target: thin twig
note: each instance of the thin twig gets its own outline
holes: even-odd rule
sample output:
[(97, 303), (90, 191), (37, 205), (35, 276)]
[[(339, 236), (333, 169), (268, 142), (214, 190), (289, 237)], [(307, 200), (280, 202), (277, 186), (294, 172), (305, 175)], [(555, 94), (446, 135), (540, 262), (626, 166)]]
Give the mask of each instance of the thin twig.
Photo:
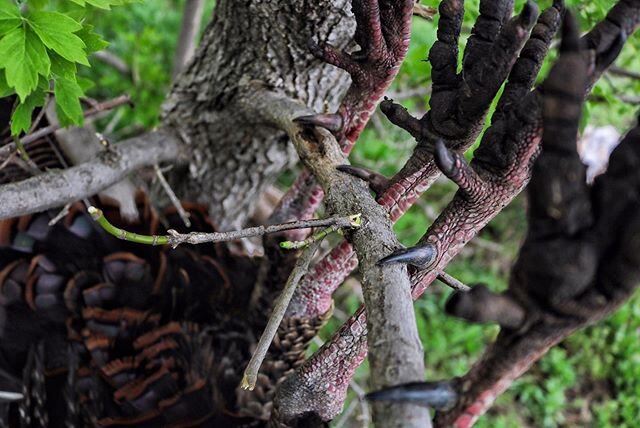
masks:
[[(328, 227), (348, 228), (359, 227), (359, 215), (340, 217), (331, 217), (324, 219), (317, 219), (297, 221), (275, 225), (253, 227), (234, 231), (206, 233), (196, 232), (181, 234), (172, 229), (167, 231), (168, 235), (141, 235), (116, 227), (108, 221), (101, 210), (94, 207), (89, 207), (88, 211), (94, 219), (106, 231), (119, 239), (147, 245), (170, 245), (174, 248), (183, 243), (194, 244), (223, 242), (264, 235), (288, 230), (321, 227)], [(312, 244), (321, 240), (316, 238)], [(357, 222), (354, 217), (358, 218)]]
[(444, 271), (441, 271), (438, 275), (438, 279), (446, 285), (455, 290), (467, 292), (472, 289), (471, 288), (455, 278)]
[(133, 77), (132, 76), (131, 69), (126, 62), (112, 52), (105, 50), (101, 50), (103, 51), (93, 52), (93, 57), (105, 64), (110, 66), (123, 75), (129, 78)]
[(53, 226), (56, 224), (69, 213), (69, 210), (72, 204), (70, 203), (69, 203), (64, 206), (56, 216), (49, 221), (48, 226)]
[(309, 265), (314, 254), (320, 246), (321, 241), (316, 241), (311, 244), (302, 254), (296, 263), (281, 294), (275, 302), (273, 312), (251, 358), (245, 370), (241, 384), (242, 389), (254, 390), (255, 385), (260, 367), (275, 336), (291, 299), (300, 280), (308, 270)]
[(413, 7), (413, 15), (422, 17), (424, 19), (431, 21), (437, 13), (437, 9), (429, 6), (423, 5), (419, 3), (415, 3)]
[(163, 189), (168, 196), (171, 202), (176, 209), (181, 219), (186, 227), (191, 227), (191, 223), (189, 219), (189, 214), (185, 210), (180, 201), (171, 187), (164, 176), (161, 169), (159, 168), (158, 164), (155, 164), (154, 167), (155, 174)]
[[(280, 243), (280, 247), (287, 249), (297, 249), (304, 248), (308, 246), (312, 243), (323, 239), (327, 236), (332, 233), (340, 230), (341, 226), (335, 224), (315, 234), (304, 240), (300, 241), (285, 241)], [(351, 221), (350, 227), (360, 227), (361, 223), (361, 214), (356, 214), (349, 217)]]
[[(124, 104), (130, 104), (132, 99), (127, 95), (123, 95), (118, 97), (96, 105), (96, 106), (84, 112), (84, 119), (95, 115), (101, 112), (113, 109)], [(25, 136), (18, 141), (25, 146), (47, 135), (51, 134), (61, 128), (60, 124), (54, 124), (42, 128), (32, 133)], [(0, 147), (0, 156), (7, 156), (18, 147), (15, 142), (13, 142)]]
[(640, 80), (640, 73), (624, 69), (620, 67), (612, 66), (607, 70), (610, 74), (629, 78), (637, 80)]
[(51, 100), (51, 96), (48, 95), (46, 99), (44, 104), (40, 110), (40, 111), (36, 117), (33, 121), (30, 129), (29, 130), (29, 134), (33, 132), (37, 127), (44, 116), (45, 113)]
[(204, 10), (204, 0), (187, 0), (184, 7), (181, 28), (178, 41), (172, 74), (174, 78), (181, 72), (186, 64), (194, 54), (197, 43), (197, 37)]

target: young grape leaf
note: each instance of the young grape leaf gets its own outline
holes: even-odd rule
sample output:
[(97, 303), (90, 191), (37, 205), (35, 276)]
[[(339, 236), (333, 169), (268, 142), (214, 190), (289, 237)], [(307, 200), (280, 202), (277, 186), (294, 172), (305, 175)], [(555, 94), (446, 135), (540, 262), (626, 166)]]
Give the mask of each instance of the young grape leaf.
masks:
[(55, 81), (54, 92), (56, 104), (56, 109), (60, 122), (64, 126), (75, 124), (82, 124), (83, 120), (83, 112), (79, 100), (80, 97), (84, 95), (82, 90), (76, 81), (62, 77), (58, 77)]
[(22, 22), (22, 18), (19, 11), (17, 7), (14, 3), (4, 2), (0, 2), (0, 36), (4, 35), (19, 26)]
[(36, 107), (40, 107), (44, 105), (45, 97), (45, 92), (39, 89), (32, 93), (22, 102), (15, 108), (11, 121), (11, 133), (13, 136), (17, 136), (22, 132), (27, 132), (31, 127), (33, 111)]
[(51, 67), (51, 71), (54, 77), (59, 76), (72, 80), (76, 80), (77, 68), (75, 63), (67, 60), (54, 52), (50, 52)]
[(93, 25), (83, 24), (83, 29), (79, 31), (75, 34), (80, 37), (86, 45), (86, 49), (88, 53), (99, 51), (104, 49), (110, 44), (102, 39), (101, 36), (94, 32), (93, 31)]
[(49, 0), (28, 0), (28, 5), (30, 10), (38, 10), (42, 9), (48, 4)]
[(26, 98), (36, 87), (38, 83), (38, 73), (47, 78), (50, 72), (50, 60), (45, 47), (41, 40), (27, 27), (18, 27), (6, 34), (0, 41), (0, 68), (6, 69), (6, 79), (9, 86), (15, 88), (17, 94), (23, 103)]
[(6, 77), (4, 70), (0, 70), (0, 98), (6, 97), (14, 93), (15, 93), (14, 89), (9, 86), (7, 82)]
[(45, 45), (67, 60), (89, 66), (85, 49), (85, 45), (81, 38), (74, 34), (82, 29), (82, 25), (73, 19), (67, 16), (57, 12), (35, 11), (28, 16), (28, 21), (30, 26), (40, 38)]

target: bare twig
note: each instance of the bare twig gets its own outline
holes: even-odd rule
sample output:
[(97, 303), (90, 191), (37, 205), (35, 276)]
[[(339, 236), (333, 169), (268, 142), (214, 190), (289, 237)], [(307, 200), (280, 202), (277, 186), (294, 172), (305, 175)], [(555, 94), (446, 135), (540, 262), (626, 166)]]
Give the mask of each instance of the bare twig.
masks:
[[(186, 234), (181, 234), (172, 229), (167, 231), (168, 235), (142, 235), (119, 228), (110, 223), (99, 209), (89, 206), (88, 211), (104, 230), (119, 239), (147, 245), (170, 245), (175, 248), (182, 243), (195, 244), (223, 242), (258, 236), (294, 229), (330, 226), (331, 229), (359, 227), (360, 223), (360, 215), (341, 217), (333, 217), (324, 219), (304, 220), (274, 225), (253, 227), (235, 231), (206, 233), (198, 232), (193, 232)], [(321, 236), (308, 243), (311, 244), (321, 241), (326, 234), (321, 231)]]
[(103, 153), (90, 161), (62, 171), (50, 171), (20, 182), (0, 186), (0, 219), (46, 210), (93, 195), (114, 184), (131, 172), (141, 167), (163, 161), (184, 162), (184, 158), (181, 141), (171, 135), (159, 132), (152, 132), (117, 144), (112, 153)]
[(359, 227), (354, 221), (354, 216), (345, 216), (343, 217), (331, 217), (323, 219), (318, 219), (304, 220), (266, 226), (261, 225), (235, 231), (207, 233), (192, 232), (187, 234), (181, 234), (173, 230), (169, 230), (168, 244), (174, 247), (184, 243), (193, 244), (197, 244), (211, 242), (221, 242), (259, 236), (288, 230), (321, 227), (331, 227), (346, 228)]
[(431, 21), (433, 18), (437, 13), (437, 9), (434, 8), (429, 6), (423, 5), (419, 3), (415, 3), (413, 9), (413, 15), (418, 16), (427, 20)]
[(201, 21), (204, 9), (204, 0), (187, 0), (184, 7), (181, 28), (177, 46), (172, 75), (175, 78), (181, 71), (194, 54), (197, 43), (197, 36)]
[(320, 246), (321, 241), (316, 241), (305, 250), (297, 261), (280, 295), (274, 304), (273, 312), (251, 358), (245, 370), (241, 384), (241, 388), (252, 390), (255, 386), (260, 367), (275, 336), (291, 299), (300, 280), (307, 271), (312, 258), (315, 253)]
[(167, 181), (162, 171), (156, 163), (154, 169), (156, 176), (163, 189), (168, 196), (173, 205), (176, 209), (178, 214), (186, 227), (191, 227), (191, 223), (189, 219), (189, 214), (186, 212), (177, 196)]
[[(98, 104), (94, 107), (85, 111), (83, 116), (86, 118), (93, 116), (101, 112), (109, 110), (120, 106), (124, 104), (130, 104), (132, 99), (127, 95), (123, 95)], [(21, 138), (20, 141), (25, 146), (47, 135), (51, 134), (62, 127), (58, 124), (57, 124), (44, 127), (36, 131)], [(0, 156), (4, 157), (8, 155), (17, 148), (16, 143), (10, 143), (0, 147)]]
[(70, 208), (72, 204), (71, 203), (67, 203), (59, 212), (59, 213), (54, 216), (49, 222), (48, 224), (49, 226), (53, 226), (56, 224), (69, 213)]
[(446, 285), (455, 290), (462, 291), (469, 291), (471, 288), (455, 278), (444, 271), (441, 271), (438, 275), (438, 279)]
[(625, 77), (637, 80), (640, 80), (640, 73), (615, 66), (612, 66), (607, 70), (610, 74), (618, 76)]
[(112, 52), (105, 50), (104, 50), (93, 53), (93, 57), (102, 62), (110, 66), (120, 73), (128, 78), (132, 78), (131, 69), (126, 62)]

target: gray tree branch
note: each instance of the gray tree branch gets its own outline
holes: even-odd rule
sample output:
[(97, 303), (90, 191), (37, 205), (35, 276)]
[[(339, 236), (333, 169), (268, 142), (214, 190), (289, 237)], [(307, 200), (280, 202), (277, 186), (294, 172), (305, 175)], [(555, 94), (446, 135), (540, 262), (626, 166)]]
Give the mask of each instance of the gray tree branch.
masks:
[(50, 171), (23, 181), (0, 186), (0, 219), (42, 211), (91, 196), (121, 180), (124, 176), (141, 167), (164, 161), (182, 162), (186, 160), (181, 152), (182, 144), (177, 138), (165, 133), (152, 132), (142, 136), (123, 141), (90, 161), (62, 171)]
[[(324, 129), (317, 128), (313, 133), (305, 132), (293, 121), (305, 108), (285, 97), (267, 91), (257, 92), (249, 102), (263, 117), (285, 130), (290, 137), (302, 161), (318, 180), (326, 195), (325, 201), (329, 211), (336, 215), (347, 215), (354, 212), (362, 213), (363, 219), (361, 227), (349, 234), (359, 258), (367, 316), (369, 359), (371, 366), (371, 381), (374, 387), (389, 386), (404, 382), (422, 379), (424, 372), (423, 352), (416, 325), (408, 275), (405, 267), (395, 266), (380, 267), (375, 263), (388, 253), (401, 247), (392, 229), (392, 225), (383, 208), (374, 200), (365, 184), (356, 178), (338, 171), (336, 167), (347, 162), (334, 136)], [(375, 405), (373, 418), (374, 424), (381, 427), (421, 427), (430, 426), (428, 409), (410, 405)], [(286, 414), (286, 409), (279, 409), (282, 414)]]

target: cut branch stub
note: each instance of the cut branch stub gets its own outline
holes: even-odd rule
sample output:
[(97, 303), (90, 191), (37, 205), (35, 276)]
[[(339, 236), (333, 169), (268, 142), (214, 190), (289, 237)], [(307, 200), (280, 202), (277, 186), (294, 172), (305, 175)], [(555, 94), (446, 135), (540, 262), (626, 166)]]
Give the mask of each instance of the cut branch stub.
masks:
[(389, 179), (383, 175), (373, 171), (364, 168), (360, 168), (349, 165), (339, 165), (337, 170), (361, 179), (367, 182), (371, 190), (378, 196), (383, 194), (384, 190), (388, 187)]

